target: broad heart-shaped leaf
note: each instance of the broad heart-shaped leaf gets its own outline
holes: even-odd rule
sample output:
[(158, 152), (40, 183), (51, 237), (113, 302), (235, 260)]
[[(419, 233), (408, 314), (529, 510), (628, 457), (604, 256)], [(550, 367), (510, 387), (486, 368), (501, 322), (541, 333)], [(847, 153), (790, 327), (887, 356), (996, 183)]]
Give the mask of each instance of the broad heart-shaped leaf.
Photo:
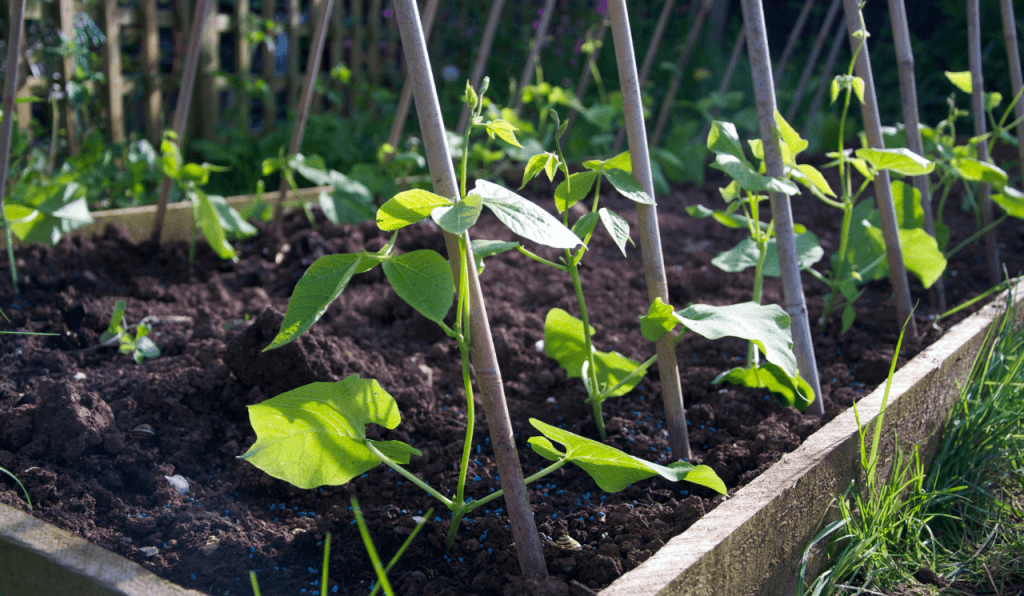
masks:
[(923, 227), (924, 213), (921, 203), (921, 193), (907, 180), (893, 180), (890, 184), (899, 228), (918, 228)]
[(647, 315), (641, 317), (641, 331), (645, 338), (650, 341), (655, 342), (677, 326), (679, 322), (674, 315), (674, 310), (672, 306), (663, 302), (660, 297), (658, 297), (650, 304)]
[(477, 195), (469, 195), (454, 206), (437, 207), (431, 213), (432, 219), (445, 231), (457, 235), (461, 235), (476, 223), (482, 210), (482, 199)]
[(321, 317), (331, 303), (342, 293), (354, 274), (368, 271), (377, 265), (385, 257), (372, 253), (361, 252), (352, 254), (334, 255), (326, 255), (316, 260), (306, 271), (293, 290), (279, 332), (273, 340), (263, 351), (271, 350), (287, 344), (298, 338)]
[[(920, 228), (913, 229), (899, 229), (898, 233), (905, 266), (907, 270), (917, 275), (926, 289), (931, 287), (944, 271), (947, 261), (938, 247), (936, 239)], [(884, 242), (882, 232), (880, 228), (872, 226), (866, 230), (876, 245), (882, 247), (884, 253)]]
[(486, 240), (482, 239), (475, 239), (471, 241), (471, 245), (476, 266), (478, 271), (478, 275), (483, 273), (484, 267), (484, 258), (515, 249), (520, 245), (518, 242), (510, 241)]
[[(756, 242), (747, 237), (733, 248), (718, 255), (711, 261), (713, 265), (727, 272), (737, 272), (752, 267), (756, 267), (759, 254)], [(805, 269), (818, 262), (825, 255), (816, 237), (811, 231), (796, 235), (796, 242), (798, 265), (801, 270)], [(765, 260), (762, 270), (763, 275), (770, 277), (780, 277), (781, 275), (776, 238), (772, 238), (767, 242)]]
[(764, 192), (768, 191), (781, 192), (788, 195), (794, 195), (799, 194), (799, 190), (794, 183), (788, 180), (768, 177), (760, 175), (749, 165), (728, 154), (719, 153), (711, 167), (723, 171), (739, 184), (743, 189), (753, 192)]
[(855, 150), (856, 156), (867, 161), (874, 170), (889, 170), (905, 176), (919, 176), (931, 173), (934, 169), (934, 163), (905, 148), (885, 149), (868, 148)]
[(748, 163), (743, 150), (743, 146), (739, 138), (738, 133), (733, 123), (714, 120), (710, 129), (707, 141), (707, 148), (713, 152), (718, 153), (725, 153), (731, 155), (741, 161)]
[[(528, 441), (532, 448), (544, 458), (554, 461), (565, 459), (577, 465), (591, 476), (600, 489), (607, 492), (618, 492), (638, 481), (657, 475), (673, 482), (683, 480), (710, 488), (722, 494), (726, 494), (726, 485), (709, 466), (696, 466), (683, 462), (678, 462), (669, 466), (664, 466), (632, 456), (612, 447), (544, 423), (531, 417), (530, 423), (545, 436), (530, 437)], [(565, 449), (564, 453), (558, 450), (550, 441), (559, 442)]]
[(304, 489), (327, 485), (341, 485), (378, 465), (381, 460), (367, 447), (369, 442), (399, 463), (408, 463), (410, 454), (421, 454), (409, 445), (398, 447), (395, 441), (379, 443), (366, 439), (365, 428), (370, 422), (393, 430), (402, 420), (395, 400), (373, 379), (363, 379), (353, 374), (339, 382), (320, 382), (308, 384), (260, 403), (248, 406), (250, 422), (257, 434), (257, 440), (242, 457), (270, 475)]
[(809, 142), (801, 137), (784, 118), (776, 108), (773, 116), (779, 129), (781, 140), (788, 148), (793, 158), (803, 151), (809, 146)]
[(378, 226), (382, 231), (391, 231), (396, 230), (426, 218), (436, 207), (452, 205), (452, 201), (439, 195), (420, 189), (412, 189), (399, 193), (387, 201), (379, 208), (376, 218)]
[(958, 88), (965, 93), (970, 94), (972, 93), (972, 79), (970, 71), (953, 72), (949, 71), (945, 71), (946, 78)]
[(514, 233), (537, 243), (555, 248), (570, 249), (582, 243), (574, 234), (553, 216), (528, 200), (513, 192), (498, 185), (485, 180), (478, 180), (475, 187), (470, 193), (482, 196), (484, 206), (488, 207), (504, 225)]
[(560, 214), (576, 203), (584, 199), (593, 187), (595, 179), (597, 179), (598, 173), (591, 171), (584, 171), (570, 175), (569, 179), (561, 182), (556, 188), (554, 194), (556, 208)]
[(399, 297), (431, 321), (438, 322), (442, 321), (453, 303), (455, 290), (451, 267), (446, 259), (433, 250), (418, 250), (386, 259), (382, 264), (385, 275)]
[(598, 213), (602, 223), (622, 253), (626, 258), (626, 243), (634, 244), (629, 235), (629, 225), (627, 221), (617, 214), (609, 209), (605, 208), (599, 208)]
[[(583, 334), (583, 322), (561, 309), (555, 308), (550, 311), (545, 319), (544, 338), (546, 355), (557, 360), (562, 368), (566, 370), (567, 378), (582, 378), (584, 364), (587, 363), (586, 346)], [(636, 369), (641, 364), (614, 352), (602, 352), (593, 350), (597, 370), (596, 374), (600, 390), (614, 386)], [(637, 378), (625, 384), (607, 397), (616, 397), (624, 395), (633, 389), (642, 379), (643, 375), (639, 374)]]
[(655, 205), (655, 201), (637, 184), (632, 175), (621, 169), (607, 169), (602, 172), (605, 177), (616, 189), (624, 197), (640, 204)]
[(971, 157), (955, 157), (951, 163), (956, 172), (963, 178), (969, 181), (988, 183), (1000, 190), (1008, 183), (1008, 177), (1005, 171), (993, 164), (981, 161)]
[(784, 406), (792, 406), (802, 411), (814, 401), (813, 389), (802, 377), (792, 378), (785, 374), (781, 368), (770, 363), (762, 363), (760, 367), (748, 368), (736, 367), (720, 375), (713, 381), (714, 385), (726, 383), (757, 389), (765, 389), (779, 396)]
[(1024, 193), (1009, 186), (1005, 186), (1002, 193), (996, 193), (991, 196), (992, 200), (1000, 206), (1009, 216), (1024, 220)]
[(235, 250), (227, 240), (226, 235), (216, 211), (205, 192), (199, 189), (194, 189), (188, 193), (190, 197), (197, 205), (198, 225), (209, 245), (221, 259), (232, 259), (236, 257)]
[(724, 306), (715, 306), (695, 304), (676, 312), (675, 316), (687, 329), (712, 340), (724, 337), (736, 337), (750, 341), (758, 346), (767, 361), (780, 367), (785, 374), (795, 378), (797, 374), (797, 364), (792, 349), (791, 321), (789, 315), (778, 305), (762, 305), (751, 302)]

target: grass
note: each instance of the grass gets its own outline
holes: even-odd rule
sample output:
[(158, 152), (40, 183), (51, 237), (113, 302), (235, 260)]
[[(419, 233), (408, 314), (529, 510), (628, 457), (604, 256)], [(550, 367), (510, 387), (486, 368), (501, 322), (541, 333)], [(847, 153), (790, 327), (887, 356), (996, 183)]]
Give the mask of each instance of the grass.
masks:
[[(861, 435), (863, 480), (856, 481), (834, 502), (841, 518), (824, 527), (812, 540), (805, 553), (800, 574), (800, 594), (817, 595), (840, 594), (1019, 594), (1024, 592), (1024, 398), (1024, 327), (1014, 328), (1016, 313), (1008, 296), (1006, 313), (992, 329), (948, 418), (938, 455), (927, 473), (915, 447), (909, 455), (897, 454), (889, 476), (881, 482), (876, 477), (878, 458), (878, 431), (868, 450)], [(813, 578), (805, 577), (812, 547), (825, 544), (831, 565)]]

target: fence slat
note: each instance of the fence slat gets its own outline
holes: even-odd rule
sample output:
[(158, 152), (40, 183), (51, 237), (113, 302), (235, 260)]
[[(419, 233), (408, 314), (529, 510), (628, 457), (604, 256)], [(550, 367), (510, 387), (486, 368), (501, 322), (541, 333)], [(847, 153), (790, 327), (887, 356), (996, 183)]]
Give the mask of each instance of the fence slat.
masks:
[[(64, 119), (66, 128), (68, 153), (73, 156), (79, 153), (79, 145), (74, 108), (69, 98), (65, 96), (63, 108)], [(75, 8), (73, 0), (60, 0), (58, 8), (61, 33), (67, 39), (72, 39), (74, 26)], [(63, 83), (67, 91), (66, 83), (73, 78), (75, 70), (73, 59), (69, 56), (65, 56), (61, 62)]]
[(203, 28), (200, 64), (200, 77), (198, 81), (199, 99), (203, 108), (195, 111), (200, 138), (210, 138), (216, 134), (220, 121), (219, 83), (216, 76), (220, 68), (220, 31), (218, 26), (220, 19), (217, 3), (215, 2)]
[(104, 0), (103, 17), (106, 39), (104, 50), (104, 69), (107, 80), (107, 106), (110, 122), (110, 141), (114, 143), (123, 143), (125, 139), (124, 109), (120, 43), (121, 37), (121, 28), (117, 0)]

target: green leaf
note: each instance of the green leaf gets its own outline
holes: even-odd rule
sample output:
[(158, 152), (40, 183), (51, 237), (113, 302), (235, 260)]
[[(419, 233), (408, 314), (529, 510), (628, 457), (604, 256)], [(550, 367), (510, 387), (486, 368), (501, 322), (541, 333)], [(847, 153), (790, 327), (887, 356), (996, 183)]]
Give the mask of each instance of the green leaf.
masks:
[[(726, 272), (738, 272), (751, 267), (756, 267), (759, 256), (759, 252), (756, 241), (746, 238), (733, 248), (718, 255), (711, 261), (713, 265)], [(796, 242), (798, 267), (803, 270), (820, 261), (824, 254), (816, 236), (808, 231), (804, 233), (796, 235)], [(765, 261), (762, 270), (763, 275), (767, 277), (781, 277), (781, 271), (776, 238), (771, 238), (766, 245)]]
[(554, 195), (556, 208), (560, 214), (576, 203), (584, 199), (593, 187), (595, 181), (599, 173), (588, 171), (574, 173), (566, 180), (563, 181), (556, 187)]
[(794, 179), (814, 193), (821, 196), (836, 197), (836, 195), (821, 172), (813, 166), (809, 164), (797, 164), (791, 171)]
[(898, 228), (923, 228), (924, 212), (921, 203), (921, 194), (908, 180), (893, 180), (890, 185), (897, 217)]
[(739, 184), (743, 189), (753, 192), (779, 192), (789, 195), (799, 194), (799, 190), (794, 183), (788, 180), (769, 177), (760, 175), (749, 165), (728, 154), (719, 153), (711, 167), (723, 171)]
[(525, 168), (522, 184), (520, 190), (525, 187), (527, 183), (535, 177), (542, 171), (546, 173), (550, 181), (552, 181), (559, 163), (559, 158), (556, 153), (546, 152), (530, 157)]
[(578, 219), (572, 228), (573, 233), (582, 241), (586, 242), (587, 236), (593, 232), (596, 227), (599, 218), (597, 213), (590, 212)]
[(734, 229), (746, 229), (747, 225), (745, 217), (718, 210), (712, 210), (700, 205), (685, 206), (685, 209), (689, 215), (698, 219), (703, 219), (711, 217), (724, 226)]
[(972, 79), (970, 71), (963, 71), (957, 72), (945, 71), (945, 77), (959, 89), (965, 93), (970, 94), (972, 93)]
[(856, 315), (855, 309), (853, 308), (851, 304), (847, 304), (843, 310), (841, 318), (841, 334), (845, 334), (852, 325), (855, 319)]
[(674, 310), (672, 306), (663, 302), (659, 296), (649, 305), (648, 314), (640, 318), (641, 326), (641, 331), (644, 337), (650, 341), (655, 342), (676, 327), (679, 323), (674, 314)]
[[(544, 337), (546, 354), (557, 361), (566, 372), (568, 378), (582, 378), (584, 365), (587, 361), (586, 346), (583, 334), (583, 322), (561, 309), (556, 308), (549, 311), (545, 320)], [(598, 390), (614, 386), (636, 369), (641, 364), (614, 352), (602, 352), (593, 350), (596, 367), (596, 374), (599, 385)], [(616, 397), (624, 395), (633, 389), (642, 380), (642, 374), (606, 397)]]
[(889, 170), (905, 176), (919, 176), (931, 173), (934, 169), (934, 163), (905, 148), (883, 149), (868, 148), (855, 150), (856, 156), (869, 162), (874, 170)]
[(217, 213), (208, 197), (204, 191), (197, 189), (189, 193), (198, 204), (199, 227), (208, 244), (221, 259), (232, 259), (236, 257), (235, 250), (227, 240), (225, 232), (218, 217)]
[(974, 182), (987, 183), (999, 189), (1003, 188), (1008, 182), (1008, 176), (1006, 172), (997, 166), (991, 163), (981, 161), (972, 157), (956, 157), (950, 162), (954, 169), (963, 179)]
[(739, 136), (734, 124), (729, 122), (725, 122), (714, 120), (712, 124), (707, 141), (707, 148), (716, 153), (724, 153), (732, 156), (743, 162), (747, 162)]
[(161, 354), (160, 350), (150, 338), (143, 335), (135, 341), (133, 354), (133, 358), (139, 365), (145, 360), (158, 358)]
[(648, 195), (636, 182), (630, 174), (623, 170), (619, 169), (607, 169), (602, 173), (605, 177), (616, 189), (623, 196), (628, 199), (641, 204), (655, 205), (654, 199)]
[(384, 273), (398, 296), (431, 321), (442, 322), (454, 300), (455, 288), (451, 268), (447, 260), (435, 251), (429, 250), (418, 250), (389, 258), (383, 262)]
[(179, 179), (183, 161), (180, 150), (177, 144), (165, 138), (161, 143), (161, 166), (164, 174), (170, 178), (175, 180)]
[[(372, 423), (394, 430), (402, 420), (395, 400), (373, 379), (363, 379), (353, 374), (339, 382), (319, 382), (306, 385), (260, 403), (248, 406), (250, 422), (257, 434), (257, 441), (242, 457), (273, 477), (284, 480), (303, 490), (325, 485), (341, 485), (378, 465), (381, 461), (367, 448), (366, 425)], [(398, 450), (391, 441), (386, 449), (392, 454), (406, 454), (398, 463), (407, 463), (409, 454), (419, 455), (418, 451), (408, 446)], [(374, 446), (379, 448), (381, 444), (373, 441)]]
[(610, 209), (605, 208), (601, 208), (598, 212), (602, 223), (617, 246), (618, 246), (624, 257), (626, 257), (626, 243), (628, 242), (635, 245), (629, 235), (629, 225), (627, 221)]
[[(726, 486), (709, 466), (696, 466), (681, 461), (667, 467), (635, 457), (609, 446), (544, 423), (531, 417), (530, 423), (545, 436), (533, 436), (527, 440), (536, 452), (547, 459), (556, 461), (565, 459), (577, 465), (593, 478), (598, 487), (607, 492), (618, 492), (638, 481), (657, 475), (674, 482), (682, 480), (710, 488), (722, 494), (726, 493)], [(558, 451), (550, 441), (558, 442), (565, 447), (565, 453)]]
[(504, 120), (499, 119), (488, 122), (485, 126), (486, 131), (492, 140), (496, 136), (507, 143), (513, 146), (522, 148), (522, 146), (516, 138), (514, 131), (518, 130), (515, 126)]
[(996, 193), (991, 196), (992, 200), (1000, 206), (1010, 216), (1020, 219), (1024, 219), (1024, 193), (1009, 186), (1005, 186), (1002, 193)]
[(273, 340), (263, 351), (271, 350), (287, 344), (298, 338), (322, 316), (330, 304), (342, 293), (354, 274), (366, 272), (378, 265), (384, 257), (377, 254), (362, 252), (353, 254), (327, 255), (319, 258), (308, 268), (293, 290), (279, 331)]
[(484, 267), (484, 258), (515, 249), (521, 245), (517, 242), (513, 242), (492, 240), (475, 239), (471, 241), (471, 245), (478, 274), (482, 274)]
[(431, 213), (431, 217), (443, 230), (456, 235), (461, 235), (476, 223), (482, 210), (482, 198), (477, 195), (469, 195), (464, 199), (453, 206), (436, 207)]
[(582, 242), (574, 234), (553, 216), (528, 200), (509, 190), (485, 180), (478, 180), (475, 188), (471, 192), (482, 197), (484, 206), (488, 207), (497, 217), (506, 226), (513, 232), (536, 243), (556, 248), (573, 248)]
[(1001, 93), (997, 92), (992, 92), (990, 93), (984, 93), (983, 97), (986, 111), (993, 110), (1001, 104), (1003, 98)]
[[(930, 288), (943, 273), (947, 263), (946, 259), (938, 248), (937, 241), (923, 229), (900, 229), (898, 233), (904, 262), (907, 270), (918, 276), (925, 288)], [(866, 230), (873, 238), (875, 243), (885, 247), (882, 232), (880, 228), (872, 226)]]
[(781, 138), (787, 147), (792, 157), (794, 158), (808, 147), (809, 142), (801, 137), (784, 118), (779, 111), (775, 108), (774, 118), (779, 130)]
[(858, 76), (853, 76), (851, 83), (853, 90), (859, 101), (862, 105), (864, 103), (864, 99), (865, 83), (863, 79)]
[(632, 175), (632, 166), (630, 153), (627, 151), (606, 160), (589, 160), (582, 163), (583, 167), (598, 173), (612, 169), (618, 169)]
[(39, 243), (51, 246), (56, 245), (64, 234), (94, 221), (89, 212), (85, 187), (72, 180), (73, 174), (57, 174), (43, 188), (29, 187), (29, 196), (21, 197), (21, 204), (16, 203), (16, 195), (8, 197), (4, 202), (4, 211), (11, 229), (25, 243)]
[(230, 233), (236, 238), (248, 238), (254, 236), (258, 233), (257, 229), (246, 221), (245, 218), (229, 205), (224, 197), (216, 195), (206, 195), (217, 214), (220, 225), (225, 231)]
[(378, 227), (384, 231), (396, 230), (426, 218), (436, 207), (452, 205), (452, 201), (446, 198), (421, 189), (411, 189), (397, 194), (382, 205), (377, 212), (376, 218)]
[(781, 368), (770, 363), (763, 363), (760, 367), (748, 368), (736, 367), (718, 376), (711, 384), (716, 385), (727, 383), (757, 389), (766, 389), (774, 394), (779, 395), (784, 406), (792, 406), (802, 411), (814, 401), (814, 395), (813, 388), (802, 377), (793, 378), (784, 373)]
[(761, 305), (751, 302), (724, 306), (715, 306), (696, 304), (675, 313), (676, 318), (688, 329), (706, 338), (714, 340), (723, 337), (736, 337), (750, 341), (760, 349), (768, 362), (780, 367), (784, 373), (793, 378), (797, 377), (797, 366), (795, 357), (792, 351), (792, 340), (790, 316), (778, 305)]
[(356, 224), (375, 219), (377, 209), (373, 202), (373, 195), (360, 183), (353, 181), (351, 183), (362, 188), (358, 193), (342, 188), (336, 188), (333, 192), (323, 191), (319, 194), (318, 202), (326, 218), (335, 225), (346, 224)]

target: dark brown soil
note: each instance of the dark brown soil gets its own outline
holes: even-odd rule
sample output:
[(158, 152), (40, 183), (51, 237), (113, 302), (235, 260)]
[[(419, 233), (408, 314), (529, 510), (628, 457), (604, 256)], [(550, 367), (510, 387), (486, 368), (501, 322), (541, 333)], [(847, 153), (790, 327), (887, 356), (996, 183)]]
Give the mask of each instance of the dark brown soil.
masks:
[[(313, 381), (338, 380), (352, 373), (375, 378), (400, 403), (403, 425), (379, 436), (406, 440), (424, 452), (409, 467), (433, 486), (454, 489), (465, 419), (458, 354), (452, 341), (395, 296), (378, 269), (357, 277), (311, 332), (283, 350), (259, 352), (276, 333), (292, 289), (309, 264), (321, 255), (379, 248), (387, 238), (372, 225), (311, 230), (300, 215), (289, 220), (289, 251), (278, 265), (266, 239), (241, 246), (239, 263), (219, 262), (204, 246), (190, 269), (185, 245), (136, 246), (115, 227), (93, 240), (74, 236), (55, 248), (27, 247), (17, 251), (24, 293), (13, 296), (8, 278), (0, 279), (0, 306), (11, 319), (1, 329), (60, 333), (61, 337), (4, 336), (0, 349), (0, 465), (17, 474), (29, 489), (39, 517), (126, 556), (171, 581), (215, 595), (249, 594), (247, 571), (256, 569), (264, 595), (365, 594), (375, 578), (349, 510), (349, 495), (358, 495), (382, 558), (389, 559), (425, 510), (438, 504), (382, 465), (345, 486), (300, 491), (236, 458), (256, 440), (244, 407)], [(710, 491), (658, 479), (642, 482), (616, 494), (603, 494), (579, 468), (567, 466), (530, 489), (540, 531), (554, 540), (566, 533), (584, 546), (578, 553), (544, 545), (557, 593), (568, 593), (571, 580), (597, 590), (640, 563), (723, 499)], [(568, 277), (512, 252), (490, 259), (482, 279), (523, 467), (530, 474), (544, 463), (526, 446), (531, 416), (593, 438), (597, 434), (583, 386), (536, 349), (549, 308), (578, 310)], [(822, 424), (761, 391), (711, 386), (711, 380), (746, 354), (743, 341), (709, 342), (695, 336), (683, 338), (678, 350), (695, 461), (713, 466), (733, 492), (794, 448)], [(464, 524), (451, 553), (443, 551), (448, 517), (442, 507), (390, 575), (399, 594), (520, 594), (518, 565), (501, 500)], [(683, 187), (660, 199), (660, 220), (672, 303), (728, 304), (750, 300), (752, 274), (724, 274), (710, 265), (711, 257), (739, 241), (744, 233), (684, 216), (685, 204), (718, 205), (719, 178), (702, 188)], [(875, 282), (859, 302), (856, 326), (841, 338), (834, 326), (814, 337), (828, 419), (883, 381), (893, 354), (898, 327), (888, 284)], [(583, 277), (598, 347), (644, 360), (654, 349), (640, 334), (636, 318), (647, 310), (638, 247), (625, 260), (601, 232), (583, 262)], [(661, 463), (669, 463), (656, 366), (634, 393), (605, 403), (610, 445)], [(160, 323), (153, 334), (164, 355), (140, 366), (111, 348), (94, 350), (117, 299), (125, 299), (130, 322), (149, 316), (191, 316), (192, 324)], [(980, 247), (970, 247), (950, 263), (947, 279), (950, 306), (979, 294), (989, 286), (980, 273)], [(478, 497), (498, 488), (485, 422), (479, 414), (467, 494)], [(794, 218), (819, 234), (828, 252), (837, 245), (838, 213), (813, 199), (796, 198)], [(936, 313), (927, 292), (913, 285), (922, 340), (905, 342), (901, 363), (942, 335), (927, 319)], [(997, 232), (1010, 275), (1024, 269), (1024, 222), (1008, 221)], [(401, 233), (398, 249), (443, 248), (441, 235), (424, 223)], [(820, 317), (824, 286), (804, 275), (812, 322)], [(973, 232), (973, 216), (950, 212), (954, 244)], [(485, 216), (472, 232), (475, 238), (509, 238), (492, 217)], [(0, 479), (0, 502), (28, 510), (15, 484)], [(318, 585), (326, 532), (333, 533), (329, 586)], [(177, 474), (187, 477), (192, 490), (180, 496), (163, 477)], [(635, 223), (632, 207), (621, 199), (602, 199)], [(767, 280), (766, 302), (781, 301), (780, 280)], [(131, 430), (149, 423), (156, 437), (133, 438)]]

